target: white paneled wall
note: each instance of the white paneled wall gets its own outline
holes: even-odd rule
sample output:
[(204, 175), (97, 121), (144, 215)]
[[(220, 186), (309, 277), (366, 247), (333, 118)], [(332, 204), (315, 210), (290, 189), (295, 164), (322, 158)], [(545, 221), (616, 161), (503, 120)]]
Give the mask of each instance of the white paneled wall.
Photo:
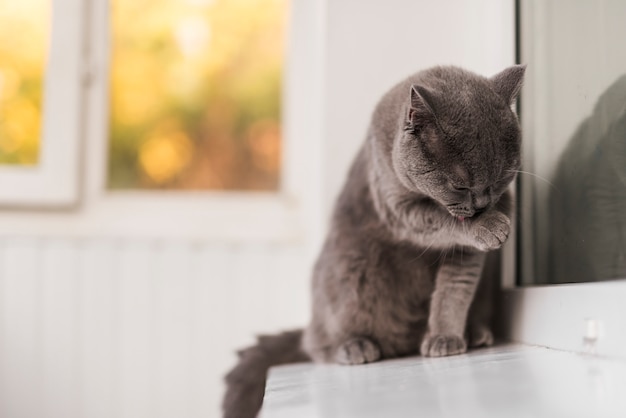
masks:
[(170, 241), (6, 239), (0, 241), (0, 418), (115, 418), (165, 418), (218, 417), (223, 375), (235, 360), (234, 349), (252, 342), (253, 334), (303, 326), (308, 318), (308, 287), (310, 267), (303, 248), (277, 245), (251, 246), (213, 245)]

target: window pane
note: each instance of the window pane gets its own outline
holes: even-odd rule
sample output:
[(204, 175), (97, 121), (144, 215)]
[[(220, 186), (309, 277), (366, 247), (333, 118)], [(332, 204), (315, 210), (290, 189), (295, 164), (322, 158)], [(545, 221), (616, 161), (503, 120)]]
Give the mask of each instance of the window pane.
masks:
[(532, 172), (537, 176), (523, 175), (520, 212), (522, 277), (525, 283), (554, 283), (579, 282), (626, 278), (626, 49), (623, 44), (626, 37), (626, 2), (619, 0), (586, 1), (554, 0), (522, 1), (522, 60), (528, 63), (530, 77), (522, 98), (522, 119), (525, 137), (525, 170)]
[(116, 189), (190, 189), (273, 190), (278, 187), (280, 163), (281, 135), (280, 122), (281, 88), (287, 0), (163, 0), (157, 1), (113, 0), (113, 33), (109, 170), (109, 187)]
[(50, 12), (49, 0), (21, 0), (17, 1), (1, 0), (0, 5), (0, 164), (13, 164), (28, 165), (37, 164), (41, 131), (42, 95), (43, 77), (48, 45)]

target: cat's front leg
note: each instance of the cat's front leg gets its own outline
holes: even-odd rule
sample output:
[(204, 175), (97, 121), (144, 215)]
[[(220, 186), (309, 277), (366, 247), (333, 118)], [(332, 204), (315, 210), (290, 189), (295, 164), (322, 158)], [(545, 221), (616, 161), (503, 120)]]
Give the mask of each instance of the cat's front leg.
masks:
[[(444, 261), (436, 277), (435, 290), (432, 296), (428, 330), (421, 347), (421, 354), (428, 356), (443, 356), (464, 353), (467, 349), (467, 343), (464, 337), (468, 312), (480, 280), (486, 252), (500, 248), (509, 236), (511, 223), (509, 217), (497, 210), (493, 209), (476, 217), (464, 221), (464, 243), (480, 251), (462, 250), (459, 261), (458, 256)], [(488, 326), (473, 322), (470, 327), (470, 346), (491, 345), (493, 341), (493, 336)]]
[(485, 258), (485, 253), (473, 250), (459, 249), (452, 256), (448, 256), (442, 263), (438, 271), (435, 282), (435, 289), (431, 297), (431, 301), (428, 322), (428, 329), (421, 345), (421, 353), (425, 356), (438, 357), (464, 353), (467, 349), (467, 344), (464, 338), (468, 312), (477, 289)]

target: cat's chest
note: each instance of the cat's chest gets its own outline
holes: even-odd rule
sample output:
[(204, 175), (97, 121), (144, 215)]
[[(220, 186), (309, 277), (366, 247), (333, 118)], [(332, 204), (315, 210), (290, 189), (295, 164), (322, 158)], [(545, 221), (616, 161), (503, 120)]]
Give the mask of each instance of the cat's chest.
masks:
[(435, 279), (440, 262), (442, 254), (436, 251), (425, 250), (411, 245), (401, 245), (392, 250), (392, 255), (387, 258), (386, 269), (391, 272), (393, 285), (393, 290), (397, 299), (405, 299), (413, 303), (419, 303), (423, 300), (429, 299), (433, 289)]

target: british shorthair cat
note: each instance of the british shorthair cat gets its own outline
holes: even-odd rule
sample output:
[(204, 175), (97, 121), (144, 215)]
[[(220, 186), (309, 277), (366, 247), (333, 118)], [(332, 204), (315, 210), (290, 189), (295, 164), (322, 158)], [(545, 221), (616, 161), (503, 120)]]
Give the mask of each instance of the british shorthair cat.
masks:
[(260, 338), (257, 345), (240, 352), (240, 363), (225, 377), (228, 387), (223, 405), (225, 418), (253, 418), (261, 406), (267, 369), (273, 365), (303, 361), (330, 362), (352, 365), (372, 362), (387, 358), (418, 354), (435, 357), (464, 353), (468, 346), (490, 345), (493, 341), (488, 318), (489, 306), (473, 305), (487, 252), (500, 248), (509, 235), (512, 204), (508, 188), (520, 167), (520, 130), (517, 118), (511, 108), (521, 88), (525, 67), (517, 65), (488, 78), (456, 67), (437, 67), (419, 72), (398, 84), (383, 96), (374, 111), (364, 144), (356, 157), (335, 207), (327, 237), (313, 271), (311, 323), (304, 329)]

